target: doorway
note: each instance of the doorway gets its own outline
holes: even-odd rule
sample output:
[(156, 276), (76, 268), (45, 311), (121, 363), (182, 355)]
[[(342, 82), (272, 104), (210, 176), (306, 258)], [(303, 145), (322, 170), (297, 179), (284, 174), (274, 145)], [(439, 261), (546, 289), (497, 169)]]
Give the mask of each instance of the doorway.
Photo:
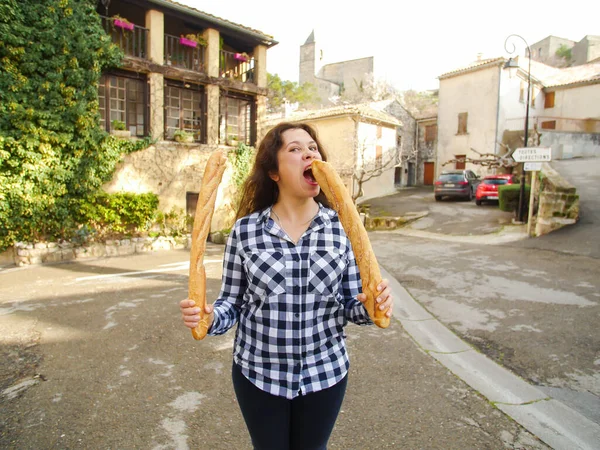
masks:
[(433, 185), (434, 181), (434, 163), (432, 162), (425, 162), (424, 165), (424, 179), (423, 184), (426, 185)]

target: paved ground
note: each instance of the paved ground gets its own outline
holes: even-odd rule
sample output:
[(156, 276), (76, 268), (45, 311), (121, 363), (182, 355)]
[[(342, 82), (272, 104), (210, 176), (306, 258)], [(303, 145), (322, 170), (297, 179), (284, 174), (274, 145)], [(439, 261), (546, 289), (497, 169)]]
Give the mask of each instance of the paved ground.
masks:
[[(501, 411), (510, 415), (558, 448), (597, 448), (599, 415), (600, 358), (597, 326), (600, 267), (590, 244), (575, 242), (572, 236), (594, 236), (594, 217), (584, 188), (582, 211), (591, 221), (549, 238), (522, 241), (523, 227), (507, 226), (512, 215), (466, 202), (434, 202), (431, 190), (407, 189), (394, 196), (370, 202), (390, 215), (427, 210), (428, 216), (399, 231), (372, 233), (372, 241), (381, 264), (406, 288), (405, 303), (419, 306), (430, 318), (415, 318), (400, 311), (389, 329), (349, 326), (347, 330), (352, 365), (349, 391), (331, 442), (331, 449), (398, 448), (546, 448), (545, 444)], [(232, 333), (196, 343), (179, 323), (177, 303), (186, 293), (188, 252), (178, 251), (0, 272), (0, 316), (2, 361), (0, 368), (0, 448), (249, 448), (249, 441), (231, 389), (229, 374)], [(511, 394), (510, 388), (498, 397), (496, 377), (486, 378), (484, 366), (497, 373), (489, 359), (507, 367), (548, 396), (519, 404), (526, 396)], [(222, 247), (209, 247), (209, 296), (217, 294)], [(451, 348), (455, 339), (440, 322), (481, 352)], [(547, 440), (548, 429), (562, 429), (572, 440)], [(490, 357), (470, 366), (465, 351), (473, 357)], [(588, 186), (595, 187), (594, 171), (590, 168)], [(583, 169), (571, 166), (577, 175)]]
[(365, 201), (364, 203), (370, 205), (370, 215), (375, 216), (403, 216), (408, 213), (427, 212), (426, 216), (411, 225), (410, 229), (450, 236), (487, 236), (491, 234), (500, 232), (504, 226), (511, 224), (513, 214), (499, 210), (496, 203), (488, 203), (477, 206), (474, 201), (443, 200), (437, 203), (434, 199), (432, 186), (421, 186), (401, 190), (395, 194)]
[[(187, 251), (176, 251), (0, 272), (0, 318), (2, 359), (0, 384), (0, 447), (15, 449), (54, 448), (249, 449), (249, 440), (233, 394), (229, 375), (233, 332), (197, 343), (180, 323), (177, 302), (187, 294)], [(392, 326), (384, 331), (373, 327), (348, 326), (347, 332), (352, 365), (348, 395), (331, 441), (330, 449), (402, 448), (411, 449), (455, 449), (548, 448), (535, 437), (505, 415), (418, 346), (394, 318)], [(210, 246), (207, 257), (209, 298), (218, 294), (222, 247)]]

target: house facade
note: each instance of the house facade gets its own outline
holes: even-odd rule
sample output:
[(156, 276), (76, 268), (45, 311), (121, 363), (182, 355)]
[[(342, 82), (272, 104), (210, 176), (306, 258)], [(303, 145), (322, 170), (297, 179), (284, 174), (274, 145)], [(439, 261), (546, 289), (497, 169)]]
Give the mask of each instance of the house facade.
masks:
[[(304, 122), (314, 127), (331, 163), (341, 177), (352, 196), (357, 198), (357, 203), (373, 198), (394, 193), (396, 189), (395, 182), (395, 167), (399, 160), (398, 138), (402, 123), (395, 117), (375, 109), (366, 104), (360, 105), (347, 105), (294, 113), (287, 117), (275, 117), (267, 121), (269, 127), (283, 121)], [(363, 182), (357, 183), (360, 178)]]
[[(127, 156), (117, 169), (113, 180), (104, 187), (106, 191), (153, 192), (159, 195), (161, 210), (182, 209), (193, 216), (205, 161), (211, 152), (220, 147), (232, 148), (239, 142), (254, 146), (266, 111), (267, 81), (266, 60), (268, 47), (278, 44), (271, 36), (170, 0), (116, 0), (100, 3), (97, 9), (106, 31), (126, 55), (121, 68), (103, 73), (99, 87), (101, 125), (110, 133), (120, 121), (133, 137), (152, 136), (157, 142), (148, 149)], [(220, 194), (225, 198), (216, 200), (222, 210), (216, 211), (212, 228), (223, 229), (231, 221), (233, 206), (225, 201), (229, 177), (227, 171)], [(175, 137), (184, 132), (191, 136), (192, 143), (176, 142)]]
[(372, 103), (369, 105), (396, 118), (402, 123), (402, 127), (398, 129), (397, 146), (399, 150), (398, 162), (395, 166), (395, 184), (397, 188), (425, 185), (432, 185), (434, 181), (437, 143), (437, 116), (430, 113), (423, 115), (410, 113), (398, 100), (386, 100)]
[[(529, 99), (529, 146), (543, 146), (550, 143), (553, 150), (553, 158), (600, 154), (599, 136), (600, 132), (600, 64), (589, 64), (559, 69), (520, 57), (517, 60), (519, 68), (514, 75), (505, 67), (507, 60), (503, 58), (482, 60), (440, 76), (436, 177), (444, 169), (469, 169), (480, 175), (486, 175), (488, 170), (485, 166), (459, 161), (464, 158), (481, 159), (484, 154), (501, 155), (512, 149), (523, 146), (524, 126), (527, 110), (527, 91), (529, 83), (531, 87)], [(565, 145), (569, 147), (568, 151), (561, 150)]]

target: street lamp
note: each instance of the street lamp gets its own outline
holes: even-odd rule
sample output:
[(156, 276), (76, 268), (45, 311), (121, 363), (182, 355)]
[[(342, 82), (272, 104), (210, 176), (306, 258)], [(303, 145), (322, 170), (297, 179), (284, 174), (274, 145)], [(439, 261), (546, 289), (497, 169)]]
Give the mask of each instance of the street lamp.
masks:
[[(507, 48), (508, 42), (511, 38), (519, 38), (525, 43), (527, 50), (528, 63), (527, 80), (526, 113), (525, 119), (524, 140), (524, 147), (528, 147), (528, 132), (531, 84), (531, 51), (529, 46), (525, 39), (521, 36), (516, 34), (511, 34), (506, 38), (504, 46), (506, 52), (510, 54), (514, 53), (516, 49), (514, 43), (511, 43), (512, 47), (512, 51)], [(521, 167), (520, 190), (517, 221), (522, 222), (524, 221), (525, 193), (525, 176), (524, 163), (522, 163)], [(506, 63), (504, 67), (508, 69), (512, 72), (517, 70), (519, 68), (519, 64), (511, 57)]]

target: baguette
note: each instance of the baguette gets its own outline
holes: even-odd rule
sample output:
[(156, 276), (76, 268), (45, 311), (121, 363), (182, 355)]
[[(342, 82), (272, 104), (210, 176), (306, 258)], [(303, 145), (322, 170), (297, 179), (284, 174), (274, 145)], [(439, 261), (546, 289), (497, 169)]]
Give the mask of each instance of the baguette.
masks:
[(219, 150), (212, 153), (207, 161), (198, 198), (193, 227), (190, 260), (188, 290), (188, 297), (195, 302), (200, 309), (200, 321), (197, 327), (191, 330), (193, 337), (197, 340), (201, 340), (206, 336), (209, 326), (209, 316), (205, 314), (206, 296), (206, 274), (203, 259), (206, 248), (206, 243), (214, 210), (217, 191), (226, 167), (227, 158), (224, 150)]
[(330, 164), (316, 159), (311, 166), (313, 175), (333, 209), (337, 212), (341, 223), (351, 243), (361, 277), (363, 293), (367, 296), (365, 307), (371, 319), (379, 328), (388, 328), (391, 319), (384, 314), (387, 312), (379, 309), (375, 300), (378, 295), (377, 286), (382, 280), (380, 270), (364, 225), (349, 193), (339, 176)]

